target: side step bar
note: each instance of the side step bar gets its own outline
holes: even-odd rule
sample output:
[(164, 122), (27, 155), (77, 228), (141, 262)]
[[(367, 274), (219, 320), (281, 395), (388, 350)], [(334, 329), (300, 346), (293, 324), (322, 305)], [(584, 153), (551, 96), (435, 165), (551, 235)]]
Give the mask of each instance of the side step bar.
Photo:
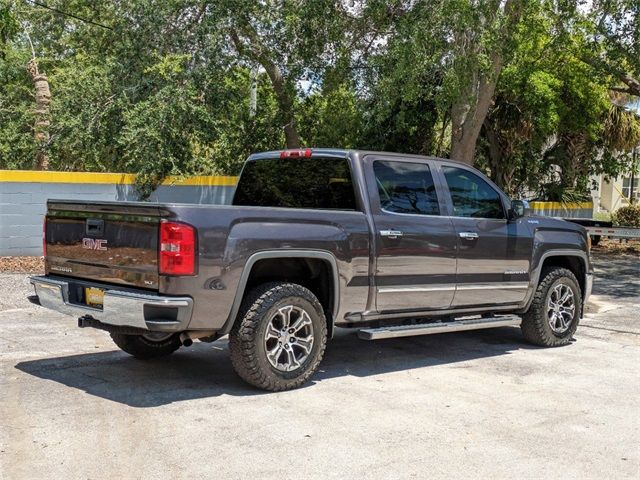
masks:
[(483, 329), (510, 326), (519, 326), (522, 320), (518, 315), (503, 315), (485, 318), (479, 317), (464, 317), (460, 320), (447, 322), (437, 322), (425, 324), (413, 325), (407, 325), (364, 329), (358, 330), (358, 338), (365, 340), (371, 340), (433, 334), (460, 331)]

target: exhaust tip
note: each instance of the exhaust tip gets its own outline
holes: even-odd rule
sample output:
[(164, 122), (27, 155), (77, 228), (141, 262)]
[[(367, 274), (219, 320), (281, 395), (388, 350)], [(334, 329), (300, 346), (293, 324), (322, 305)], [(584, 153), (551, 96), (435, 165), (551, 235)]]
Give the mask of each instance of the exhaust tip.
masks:
[(182, 334), (180, 337), (181, 342), (182, 346), (186, 347), (190, 347), (193, 343), (193, 341), (188, 335)]

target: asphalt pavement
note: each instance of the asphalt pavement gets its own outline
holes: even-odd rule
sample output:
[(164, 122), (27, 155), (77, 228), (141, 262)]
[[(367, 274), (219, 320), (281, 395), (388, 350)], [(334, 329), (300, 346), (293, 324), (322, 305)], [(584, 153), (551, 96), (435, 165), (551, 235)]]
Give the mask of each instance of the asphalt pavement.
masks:
[(255, 390), (238, 379), (231, 368), (226, 340), (183, 348), (170, 358), (140, 362), (119, 351), (104, 331), (77, 328), (75, 320), (29, 304), (24, 297), (31, 293), (26, 275), (0, 274), (0, 479), (196, 478), (364, 479), (413, 478), (565, 478), (587, 479), (640, 478), (640, 261), (639, 257), (609, 258), (596, 259), (595, 299), (570, 346), (546, 350), (524, 344), (518, 327), (366, 342), (358, 339), (353, 331), (341, 331), (329, 344), (321, 369), (306, 387), (291, 392), (267, 393)]

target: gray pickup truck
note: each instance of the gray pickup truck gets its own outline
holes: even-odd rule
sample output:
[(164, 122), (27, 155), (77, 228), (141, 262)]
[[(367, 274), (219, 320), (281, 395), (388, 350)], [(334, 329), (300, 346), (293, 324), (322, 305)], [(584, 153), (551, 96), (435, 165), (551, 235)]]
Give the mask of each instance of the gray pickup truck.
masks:
[(268, 390), (285, 390), (301, 386), (317, 369), (336, 327), (357, 328), (359, 337), (366, 340), (515, 325), (520, 325), (525, 340), (546, 347), (568, 344), (576, 329), (592, 285), (589, 239), (583, 227), (557, 219), (528, 216), (522, 201), (513, 201), (477, 170), (450, 160), (401, 154), (327, 149), (305, 149), (260, 153), (248, 157), (230, 206), (50, 200), (44, 226), (45, 275), (30, 278), (37, 295), (30, 298), (41, 306), (78, 317), (79, 326), (107, 330), (119, 348), (139, 359), (165, 356), (197, 339), (208, 343), (228, 334), (231, 359), (236, 372), (251, 385)]

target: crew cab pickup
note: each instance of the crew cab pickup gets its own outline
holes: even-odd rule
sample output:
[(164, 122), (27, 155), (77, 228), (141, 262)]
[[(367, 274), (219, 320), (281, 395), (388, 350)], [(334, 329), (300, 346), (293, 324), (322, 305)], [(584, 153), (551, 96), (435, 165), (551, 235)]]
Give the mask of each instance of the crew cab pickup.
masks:
[(285, 390), (300, 386), (315, 372), (336, 327), (355, 328), (364, 340), (515, 325), (521, 325), (524, 340), (547, 347), (567, 344), (575, 332), (592, 285), (589, 239), (583, 227), (561, 220), (527, 215), (524, 202), (511, 199), (479, 171), (455, 161), (403, 154), (329, 149), (303, 149), (261, 153), (248, 157), (239, 179), (232, 205), (201, 205), (49, 200), (44, 227), (45, 275), (30, 278), (37, 296), (31, 299), (44, 307), (78, 317), (79, 326), (107, 330), (119, 348), (141, 360), (167, 355), (197, 339), (208, 343), (228, 334), (232, 366), (245, 381), (264, 390)]

